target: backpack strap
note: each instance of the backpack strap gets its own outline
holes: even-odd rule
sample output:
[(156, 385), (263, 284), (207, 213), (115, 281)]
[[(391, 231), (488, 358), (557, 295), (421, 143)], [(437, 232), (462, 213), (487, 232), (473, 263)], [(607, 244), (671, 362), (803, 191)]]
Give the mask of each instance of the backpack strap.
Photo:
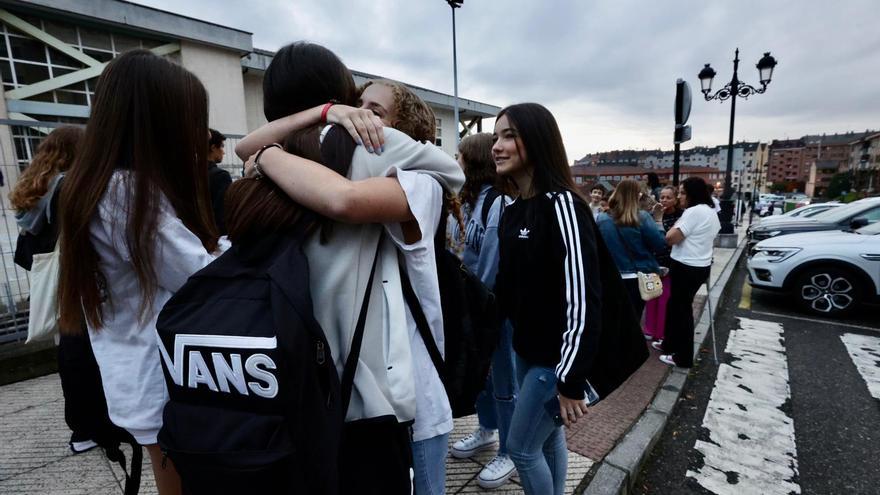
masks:
[(491, 208), (495, 200), (502, 194), (494, 186), (490, 186), (490, 188), (487, 193), (483, 201), (481, 211), (481, 216), (483, 227), (485, 228)]
[(407, 273), (402, 264), (398, 263), (404, 298), (416, 324), (419, 333), (422, 339), (434, 365), (442, 381), (445, 381), (446, 373), (446, 367), (442, 356), (430, 331), (430, 328), (426, 317), (415, 293)]
[(347, 414), (353, 388), (353, 383), (356, 371), (362, 344), (370, 298), (378, 258), (381, 250), (382, 242), (384, 238), (384, 226), (380, 235), (362, 303), (352, 339), (351, 347), (344, 366), (341, 383), (341, 393), (343, 417)]
[(131, 469), (127, 469), (125, 455), (120, 448), (120, 443), (110, 446), (105, 446), (104, 451), (109, 461), (119, 464), (125, 476), (124, 495), (137, 495), (141, 484), (141, 471), (143, 460), (143, 456), (142, 447), (132, 439), (124, 442), (130, 444), (132, 448)]

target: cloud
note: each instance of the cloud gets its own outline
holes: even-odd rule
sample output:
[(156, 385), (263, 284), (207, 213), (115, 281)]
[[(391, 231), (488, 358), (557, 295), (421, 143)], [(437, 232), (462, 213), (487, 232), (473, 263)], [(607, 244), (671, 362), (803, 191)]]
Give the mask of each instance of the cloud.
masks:
[[(880, 3), (874, 0), (775, 2), (743, 0), (734, 4), (685, 0), (650, 2), (639, 0), (602, 0), (506, 1), (468, 0), (456, 12), (460, 96), (501, 106), (526, 100), (545, 104), (559, 120), (570, 159), (589, 152), (621, 148), (671, 148), (675, 79), (685, 78), (695, 93), (691, 117), (694, 139), (687, 146), (724, 144), (727, 140), (730, 103), (702, 102), (696, 75), (707, 61), (717, 70), (715, 90), (731, 79), (733, 50), (740, 47), (739, 77), (744, 81), (757, 86), (756, 61), (768, 50), (780, 61), (766, 94), (737, 102), (736, 139), (761, 140), (880, 127), (880, 31), (868, 20), (880, 18)], [(445, 0), (400, 0), (348, 1), (266, 0), (251, 2), (193, 0), (185, 3), (174, 0), (137, 0), (148, 5), (253, 32), (255, 46), (271, 50), (295, 39), (309, 39), (333, 49), (350, 67), (452, 94), (451, 13)]]

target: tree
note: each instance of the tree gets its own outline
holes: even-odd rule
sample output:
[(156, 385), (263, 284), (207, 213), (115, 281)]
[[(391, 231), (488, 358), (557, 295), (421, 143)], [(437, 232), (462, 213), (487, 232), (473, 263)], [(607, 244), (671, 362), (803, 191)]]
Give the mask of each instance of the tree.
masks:
[(837, 173), (832, 176), (830, 183), (825, 193), (825, 197), (832, 199), (839, 197), (845, 192), (850, 190), (852, 188), (851, 179), (851, 172), (845, 172), (843, 173)]

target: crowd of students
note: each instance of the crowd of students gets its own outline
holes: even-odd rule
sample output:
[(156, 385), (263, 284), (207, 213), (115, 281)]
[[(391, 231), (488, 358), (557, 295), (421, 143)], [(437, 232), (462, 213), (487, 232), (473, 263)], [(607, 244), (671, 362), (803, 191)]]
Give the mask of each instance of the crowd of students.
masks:
[[(604, 191), (594, 189), (588, 199), (573, 182), (557, 122), (545, 107), (532, 103), (510, 105), (498, 113), (493, 133), (463, 138), (457, 161), (434, 146), (435, 119), (430, 108), (402, 84), (381, 79), (357, 88), (350, 72), (334, 53), (316, 44), (297, 42), (280, 49), (264, 75), (264, 111), (269, 122), (237, 143), (236, 152), (246, 163), (244, 178), (234, 182), (212, 163), (222, 160), (224, 136), (208, 128), (207, 93), (198, 79), (180, 66), (143, 50), (130, 51), (114, 59), (101, 74), (86, 130), (57, 129), (42, 144), (38, 158), (23, 175), (12, 198), (25, 237), (50, 232), (32, 252), (52, 251), (57, 236), (60, 248), (59, 307), (61, 334), (91, 345), (110, 419), (148, 450), (160, 493), (198, 492), (183, 466), (159, 447), (169, 389), (168, 353), (157, 335), (157, 321), (166, 303), (198, 272), (223, 256), (248, 260), (271, 255), (257, 241), (288, 239), (278, 233), (307, 232), (300, 247), (308, 263), (304, 284), (340, 380), (348, 371), (349, 355), (357, 348), (338, 459), (338, 482), (322, 485), (329, 492), (438, 494), (445, 492), (445, 461), (453, 417), (443, 377), (428, 349), (444, 349), (444, 325), (435, 239), (439, 233), (464, 264), (498, 298), (500, 336), (491, 356), (491, 367), (476, 405), (480, 428), (451, 446), (451, 455), (464, 458), (497, 446), (497, 454), (477, 476), (482, 487), (498, 488), (517, 472), (527, 494), (562, 494), (568, 465), (564, 428), (583, 420), (592, 404), (607, 396), (643, 362), (648, 353), (642, 335), (653, 338), (664, 362), (685, 367), (692, 365), (693, 320), (690, 303), (708, 274), (718, 222), (702, 180), (687, 178), (678, 190), (622, 181), (604, 205)], [(638, 283), (640, 272), (663, 275), (664, 295), (645, 304)], [(189, 370), (189, 387), (212, 383), (197, 371)], [(411, 287), (421, 310), (414, 312), (403, 291)], [(657, 193), (659, 204), (643, 204)], [(430, 332), (419, 332), (424, 319)]]

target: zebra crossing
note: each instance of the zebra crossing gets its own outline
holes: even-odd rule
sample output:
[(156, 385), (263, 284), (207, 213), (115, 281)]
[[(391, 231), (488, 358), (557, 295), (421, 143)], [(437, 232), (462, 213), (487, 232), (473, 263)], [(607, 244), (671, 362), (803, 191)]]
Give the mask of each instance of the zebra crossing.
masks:
[[(783, 323), (738, 317), (738, 327), (730, 331), (725, 351), (727, 360), (719, 366), (716, 379), (702, 423), (702, 433), (693, 448), (697, 460), (686, 473), (686, 477), (712, 493), (741, 495), (745, 493), (780, 494), (801, 494), (794, 420), (791, 411), (791, 392)], [(880, 400), (880, 337), (848, 333), (840, 336), (854, 367), (865, 382), (872, 397)]]

